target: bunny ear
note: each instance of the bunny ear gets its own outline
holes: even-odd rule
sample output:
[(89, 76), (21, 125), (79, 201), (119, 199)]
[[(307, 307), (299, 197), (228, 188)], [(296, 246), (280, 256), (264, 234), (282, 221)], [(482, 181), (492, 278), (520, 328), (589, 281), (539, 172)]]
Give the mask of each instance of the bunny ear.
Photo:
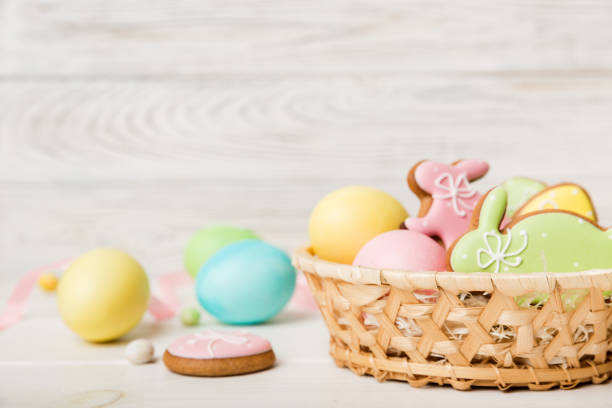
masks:
[(451, 166), (443, 163), (427, 160), (420, 162), (413, 168), (414, 179), (419, 187), (427, 193), (432, 193), (435, 187), (435, 181), (442, 173), (451, 171)]
[(498, 230), (503, 219), (507, 204), (507, 193), (502, 187), (497, 187), (492, 190), (485, 196), (481, 206), (478, 221), (478, 229), (485, 231)]
[(468, 160), (462, 160), (454, 164), (455, 169), (465, 172), (468, 180), (472, 181), (480, 178), (484, 176), (488, 172), (489, 166), (487, 162), (480, 160), (475, 160), (472, 159)]

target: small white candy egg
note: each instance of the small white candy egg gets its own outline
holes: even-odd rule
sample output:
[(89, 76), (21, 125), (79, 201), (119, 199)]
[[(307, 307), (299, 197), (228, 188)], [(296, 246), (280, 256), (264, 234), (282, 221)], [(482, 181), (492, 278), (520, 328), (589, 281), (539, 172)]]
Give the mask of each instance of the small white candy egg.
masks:
[(143, 364), (152, 361), (154, 354), (154, 347), (152, 343), (147, 339), (137, 339), (130, 342), (126, 347), (125, 352), (125, 356), (131, 363), (136, 364)]

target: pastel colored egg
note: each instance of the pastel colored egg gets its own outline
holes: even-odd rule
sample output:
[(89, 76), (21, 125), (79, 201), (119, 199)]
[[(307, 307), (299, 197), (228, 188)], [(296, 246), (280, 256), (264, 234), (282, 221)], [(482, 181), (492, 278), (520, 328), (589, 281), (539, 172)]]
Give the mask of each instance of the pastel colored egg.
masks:
[(188, 326), (194, 326), (198, 324), (200, 319), (200, 315), (199, 311), (195, 308), (191, 307), (187, 307), (182, 310), (180, 314), (180, 319), (183, 325)]
[(141, 265), (129, 255), (116, 249), (96, 249), (86, 253), (74, 261), (64, 273), (59, 283), (57, 296), (60, 314), (67, 326), (84, 339), (94, 342), (102, 342), (117, 339), (138, 324), (146, 310), (149, 297), (149, 285), (147, 277)]
[(260, 239), (253, 231), (248, 229), (230, 226), (213, 226), (198, 231), (192, 236), (188, 243), (184, 253), (184, 263), (187, 270), (191, 276), (195, 278), (198, 272), (208, 259), (225, 246), (240, 240), (249, 239)]
[(380, 269), (393, 269), (409, 271), (444, 271), (446, 266), (446, 253), (442, 246), (430, 237), (418, 232), (406, 230), (393, 230), (377, 236), (364, 245), (357, 255), (353, 263), (357, 266), (365, 266)]
[(215, 317), (223, 322), (231, 324), (250, 324), (264, 322), (279, 313), (291, 297), (295, 286), (296, 274), (289, 258), (282, 250), (258, 240), (244, 240), (227, 246), (214, 255), (202, 268), (196, 278), (196, 295), (202, 307)]
[(58, 282), (58, 277), (51, 273), (45, 273), (41, 275), (40, 275), (37, 281), (38, 284), (40, 288), (46, 291), (53, 291), (56, 289)]
[(351, 186), (339, 189), (329, 194), (318, 203), (311, 214), (309, 225), (309, 234), (312, 247), (316, 255), (321, 258), (330, 261), (348, 264), (352, 263), (360, 248), (371, 239), (384, 232), (396, 229), (409, 216), (401, 204), (392, 196), (382, 191), (370, 187), (360, 186)]

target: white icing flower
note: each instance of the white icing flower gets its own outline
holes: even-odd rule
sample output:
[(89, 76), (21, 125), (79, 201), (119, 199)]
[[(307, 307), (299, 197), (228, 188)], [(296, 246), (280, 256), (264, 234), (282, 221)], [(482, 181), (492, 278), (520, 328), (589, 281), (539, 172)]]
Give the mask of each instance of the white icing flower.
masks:
[(442, 173), (434, 182), (437, 187), (448, 192), (443, 194), (434, 194), (432, 198), (441, 199), (450, 199), (454, 212), (458, 215), (462, 217), (466, 215), (466, 212), (461, 207), (469, 210), (473, 210), (473, 205), (467, 204), (463, 199), (472, 198), (476, 193), (476, 191), (472, 190), (465, 173), (462, 174), (455, 179), (453, 177), (450, 173)]
[[(503, 243), (502, 235), (494, 231), (484, 233), (483, 237), (486, 248), (479, 248), (477, 252), (477, 264), (481, 269), (485, 269), (495, 263), (495, 268), (494, 273), (498, 273), (502, 263), (511, 267), (517, 267), (522, 262), (522, 258), (519, 255), (526, 249), (528, 240), (526, 231), (522, 229), (519, 233), (523, 238), (523, 244), (518, 250), (511, 252), (507, 252), (512, 242), (512, 234), (511, 230), (508, 230), (507, 241)], [(493, 238), (496, 244), (494, 250), (492, 247), (488, 238)], [(482, 257), (486, 254), (490, 258), (485, 262)]]

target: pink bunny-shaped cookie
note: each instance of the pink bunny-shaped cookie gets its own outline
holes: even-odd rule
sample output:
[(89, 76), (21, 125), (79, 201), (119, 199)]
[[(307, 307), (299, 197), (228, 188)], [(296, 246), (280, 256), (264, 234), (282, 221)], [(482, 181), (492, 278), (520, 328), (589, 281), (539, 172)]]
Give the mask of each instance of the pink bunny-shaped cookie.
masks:
[(426, 160), (420, 162), (413, 166), (408, 175), (408, 184), (411, 189), (421, 200), (421, 207), (418, 214), (418, 218), (407, 218), (403, 225), (409, 230), (417, 231), (432, 237), (439, 237), (447, 248), (459, 237), (468, 231), (473, 210), (482, 195), (471, 188), (470, 182), (479, 179), (487, 173), (489, 166), (486, 162), (479, 160), (461, 160), (450, 165), (443, 163)]

